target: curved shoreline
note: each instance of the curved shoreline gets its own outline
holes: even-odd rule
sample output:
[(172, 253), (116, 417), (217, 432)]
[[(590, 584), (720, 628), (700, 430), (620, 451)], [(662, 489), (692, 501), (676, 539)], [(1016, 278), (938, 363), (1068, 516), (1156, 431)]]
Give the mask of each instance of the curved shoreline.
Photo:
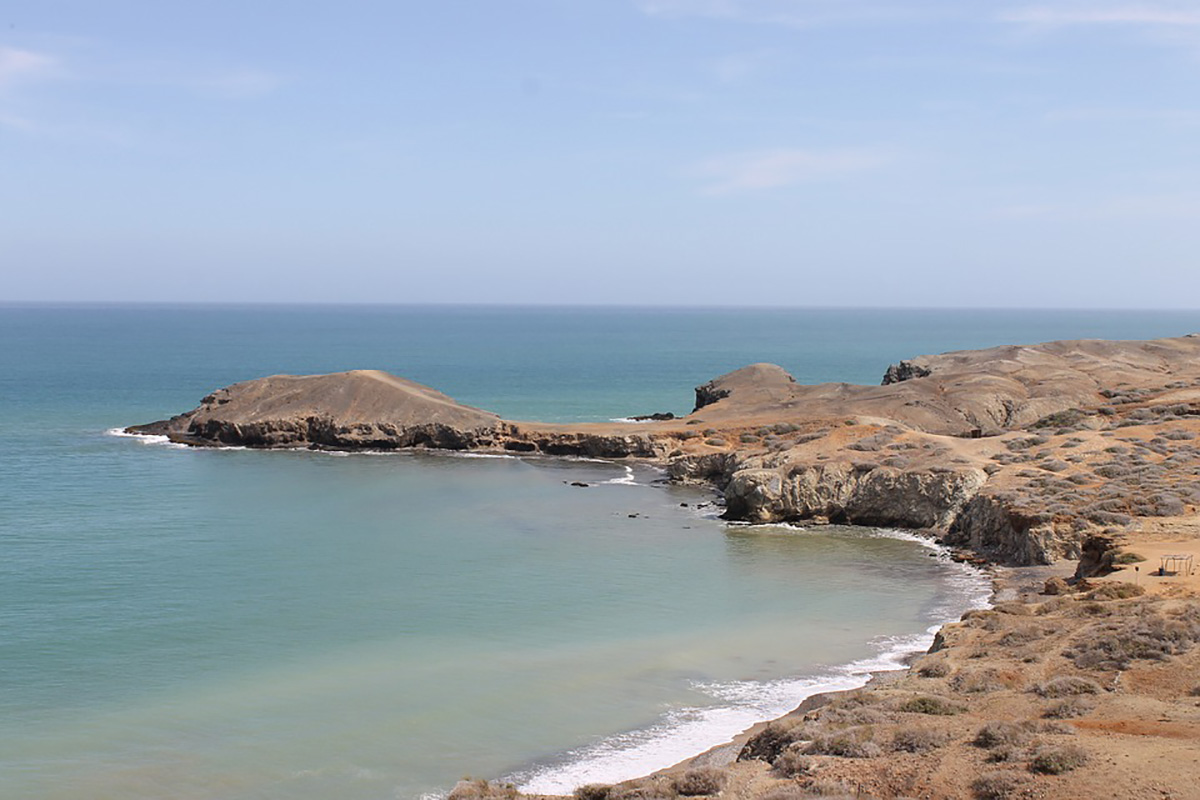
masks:
[[(671, 747), (672, 755), (642, 756), (634, 767), (617, 771), (612, 767), (639, 752), (639, 748), (620, 747), (632, 740), (644, 746), (655, 743), (668, 744), (680, 731), (661, 721), (647, 728), (611, 735), (592, 745), (559, 754), (548, 763), (519, 770), (501, 779), (516, 784), (522, 792), (532, 795), (566, 795), (581, 784), (625, 781), (646, 775), (668, 773), (690, 764), (710, 753), (732, 746), (748, 733), (818, 697), (830, 696), (862, 688), (879, 677), (908, 669), (908, 663), (932, 644), (942, 627), (968, 611), (989, 607), (994, 591), (993, 580), (978, 568), (951, 560), (949, 549), (929, 539), (905, 532), (863, 528), (859, 535), (907, 541), (935, 552), (946, 569), (963, 571), (964, 578), (977, 585), (963, 591), (954, 611), (947, 611), (921, 632), (887, 637), (894, 641), (880, 642), (875, 653), (851, 662), (832, 666), (812, 675), (786, 677), (763, 682), (747, 681), (738, 683), (758, 684), (760, 692), (780, 695), (767, 709), (753, 710), (761, 703), (748, 703), (744, 712), (735, 708), (683, 709), (694, 712), (727, 710), (754, 719), (724, 725), (725, 730), (692, 739), (686, 745)], [(791, 526), (766, 524), (745, 527), (785, 529)], [(728, 527), (744, 527), (731, 523)]]
[[(918, 659), (940, 671), (911, 671), (859, 693), (808, 701), (776, 724), (841, 731), (854, 738), (857, 756), (818, 750), (795, 775), (774, 765), (781, 752), (772, 747), (722, 768), (742, 798), (790, 787), (801, 790), (827, 779), (879, 797), (909, 796), (965, 798), (980, 774), (1011, 792), (1037, 791), (1032, 781), (1052, 782), (1060, 797), (1091, 797), (1119, 785), (1131, 797), (1200, 783), (1200, 767), (1154, 782), (1096, 762), (1092, 770), (1037, 779), (1040, 748), (1067, 748), (1060, 736), (1080, 735), (1095, 752), (1116, 754), (1133, 743), (1114, 737), (1129, 728), (1200, 737), (1200, 716), (1191, 721), (1185, 686), (1158, 675), (1137, 656), (1115, 671), (1118, 688), (1085, 703), (1056, 725), (1037, 721), (1061, 712), (1030, 697), (1047, 681), (1077, 678), (1100, 687), (1088, 671), (1113, 672), (1072, 655), (1106, 632), (1086, 610), (1098, 605), (1113, 625), (1150, 616), (1187, 628), (1180, 651), (1162, 655), (1200, 691), (1200, 620), (1192, 633), (1190, 615), (1200, 616), (1193, 583), (1161, 581), (1162, 595), (1140, 601), (1141, 587), (1106, 589), (1087, 582), (1112, 571), (1118, 553), (1164, 537), (1193, 548), (1199, 540), (1200, 491), (1200, 335), (1140, 342), (1075, 341), (918, 357), (889, 369), (880, 388), (835, 384), (801, 386), (777, 366), (756, 364), (697, 387), (693, 414), (675, 420), (567, 425), (512, 422), (460, 405), (432, 390), (369, 371), (322, 376), (276, 376), (235, 385), (206, 397), (199, 408), (171, 419), (127, 429), (191, 446), (303, 447), (350, 450), (407, 448), (637, 460), (665, 467), (672, 482), (709, 485), (725, 497), (725, 518), (757, 523), (806, 522), (925, 530), (975, 564), (1058, 565), (1051, 600), (1023, 585), (1012, 600), (940, 627), (932, 651)], [(998, 719), (1021, 725), (1033, 742), (1006, 757), (1026, 771), (990, 766), (968, 729)], [(627, 800), (674, 795), (670, 779), (657, 775), (596, 791), (594, 800)], [(948, 741), (930, 733), (908, 712), (904, 698), (947, 708)], [(474, 781), (455, 788), (451, 800), (512, 799), (515, 789)], [(900, 741), (887, 759), (873, 759), (880, 746), (865, 719), (875, 718)], [(1158, 740), (1142, 749), (1148, 758), (1170, 757), (1175, 745)], [(1185, 716), (1186, 722), (1163, 727), (1165, 713)], [(964, 654), (963, 642), (977, 643), (976, 659)], [(877, 712), (856, 712), (856, 704), (879, 705)]]

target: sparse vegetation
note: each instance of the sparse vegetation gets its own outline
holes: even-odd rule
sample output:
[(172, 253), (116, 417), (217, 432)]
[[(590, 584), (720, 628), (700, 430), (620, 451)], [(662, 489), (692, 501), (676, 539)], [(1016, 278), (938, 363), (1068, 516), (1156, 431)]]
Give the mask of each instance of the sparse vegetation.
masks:
[(947, 676), (951, 672), (951, 668), (945, 660), (940, 659), (926, 662), (920, 665), (917, 670), (917, 674), (922, 677), (929, 678), (939, 678)]
[[(726, 775), (721, 769), (713, 767), (700, 767), (688, 770), (674, 780), (674, 789), (679, 795), (687, 797), (715, 795), (720, 793), (726, 783)], [(606, 800), (605, 797), (598, 800)]]
[(1078, 667), (1085, 669), (1126, 669), (1136, 660), (1164, 660), (1188, 650), (1200, 639), (1200, 608), (1191, 606), (1183, 612), (1168, 616), (1144, 608), (1132, 618), (1108, 624), (1097, 631), (1089, 632), (1079, 637), (1064, 653)]
[(987, 723), (984, 727), (979, 730), (972, 742), (975, 746), (987, 749), (1006, 747), (1014, 748), (1023, 746), (1031, 739), (1033, 732), (1033, 726), (1027, 722), (996, 721)]
[(611, 785), (603, 784), (588, 784), (576, 788), (574, 792), (574, 797), (578, 800), (608, 800), (612, 789)]
[(1096, 682), (1087, 678), (1076, 676), (1060, 676), (1038, 685), (1033, 688), (1034, 692), (1044, 698), (1059, 698), (1075, 696), (1086, 694), (1098, 694), (1103, 690)]
[(891, 750), (900, 752), (923, 753), (944, 746), (949, 739), (949, 735), (943, 731), (927, 727), (905, 727), (894, 731), (891, 741)]
[(1140, 596), (1146, 593), (1142, 586), (1126, 582), (1107, 582), (1101, 584), (1085, 596), (1087, 600), (1098, 601), (1122, 600)]
[(1095, 709), (1095, 703), (1085, 696), (1077, 696), (1067, 698), (1051, 704), (1043, 713), (1044, 717), (1052, 719), (1064, 719), (1080, 717)]
[(873, 732), (869, 726), (849, 728), (834, 732), (817, 734), (804, 749), (805, 753), (812, 755), (828, 755), (846, 758), (873, 758), (883, 754), (882, 748), (872, 740)]
[(962, 713), (963, 709), (959, 706), (941, 698), (930, 696), (922, 696), (909, 699), (900, 705), (898, 709), (903, 712), (947, 716)]
[(789, 748), (779, 755), (772, 764), (773, 768), (784, 777), (792, 778), (807, 774), (812, 770), (813, 760), (796, 748)]
[(1086, 764), (1088, 760), (1087, 752), (1075, 745), (1044, 745), (1035, 751), (1030, 762), (1030, 770), (1041, 774), (1058, 775), (1078, 768)]
[(1013, 797), (1024, 781), (1024, 777), (1013, 770), (999, 770), (986, 773), (975, 780), (971, 786), (974, 795), (977, 800), (1003, 800)]

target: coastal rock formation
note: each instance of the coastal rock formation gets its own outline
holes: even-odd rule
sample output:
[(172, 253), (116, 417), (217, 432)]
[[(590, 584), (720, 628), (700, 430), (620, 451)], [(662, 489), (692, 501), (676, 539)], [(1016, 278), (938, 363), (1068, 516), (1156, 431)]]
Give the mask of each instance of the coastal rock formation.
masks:
[(835, 523), (926, 529), (947, 529), (960, 511), (987, 480), (983, 470), (902, 470), (865, 464), (840, 463), (813, 465), (798, 463), (775, 469), (744, 469), (734, 472), (725, 490), (727, 512), (732, 518), (760, 522), (775, 522), (819, 518)]
[(434, 389), (379, 371), (362, 370), (319, 376), (274, 376), (236, 384), (205, 397), (198, 408), (168, 420), (129, 428), (130, 433), (159, 434), (189, 445), (361, 449), (426, 448), (650, 460), (665, 467), (672, 481), (708, 483), (725, 494), (725, 518), (757, 522), (808, 520), (926, 529), (949, 543), (1006, 563), (1036, 564), (1079, 555), (1087, 537), (1137, 524), (1138, 519), (1185, 514), (1200, 505), (1200, 376), (1200, 337), (1136, 342), (1076, 341), (921, 356), (889, 367), (881, 387), (844, 384), (802, 385), (778, 365), (756, 364), (723, 375), (696, 388), (696, 411), (679, 419), (663, 412), (646, 421), (565, 425), (511, 421), (459, 403)]
[(926, 377), (932, 374), (931, 370), (913, 361), (902, 361), (897, 364), (890, 365), (884, 375), (881, 385), (885, 386), (917, 378)]
[(166, 421), (131, 427), (128, 432), (165, 435), (185, 444), (269, 447), (323, 446), (350, 449), (390, 449), (419, 446), (461, 450), (490, 439), (501, 421), (497, 415), (460, 404), (429, 387), (376, 370), (358, 370), (349, 372), (310, 376), (278, 375), (231, 385), (205, 397), (198, 408)]

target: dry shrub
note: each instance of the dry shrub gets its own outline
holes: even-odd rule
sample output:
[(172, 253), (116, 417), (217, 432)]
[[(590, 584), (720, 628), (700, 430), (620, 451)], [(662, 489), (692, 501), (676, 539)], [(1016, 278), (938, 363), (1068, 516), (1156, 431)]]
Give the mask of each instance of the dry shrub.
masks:
[(606, 784), (588, 784), (576, 788), (573, 794), (577, 800), (608, 800), (613, 787)]
[(922, 677), (929, 678), (939, 678), (947, 676), (951, 671), (950, 665), (943, 659), (925, 661), (917, 668), (917, 674)]
[(1061, 676), (1032, 687), (1035, 693), (1044, 698), (1058, 698), (1074, 696), (1085, 694), (1097, 694), (1102, 691), (1101, 686), (1094, 681), (1087, 678), (1076, 676)]
[(679, 795), (687, 797), (719, 794), (724, 787), (727, 777), (724, 771), (715, 767), (701, 767), (688, 770), (674, 780), (674, 789)]
[(456, 784), (448, 796), (448, 800), (512, 800), (517, 797), (518, 791), (513, 784), (501, 784), (480, 779), (464, 779)]
[(1044, 635), (1042, 630), (1034, 624), (1012, 629), (1002, 636), (997, 642), (1003, 646), (1018, 646), (1030, 643), (1039, 639)]
[(1003, 800), (1015, 796), (1025, 779), (1023, 775), (1012, 770), (999, 770), (986, 773), (974, 781), (971, 786), (974, 797), (978, 800)]
[(608, 795), (609, 800), (675, 800), (674, 786), (668, 782), (665, 786), (662, 781), (647, 779), (625, 783), (618, 787), (613, 787)]
[(1031, 771), (1043, 774), (1056, 775), (1070, 771), (1080, 767), (1087, 763), (1088, 759), (1086, 751), (1075, 745), (1047, 745), (1038, 748), (1034, 753), (1029, 765)]
[(1030, 606), (1019, 602), (1004, 602), (993, 605), (994, 610), (1002, 614), (1021, 616), (1028, 616), (1032, 615), (1033, 611)]
[(951, 688), (956, 691), (969, 694), (981, 694), (993, 692), (1005, 688), (1004, 682), (991, 670), (970, 672), (961, 672), (952, 679), (950, 683)]
[(1095, 589), (1086, 595), (1086, 600), (1097, 601), (1122, 600), (1140, 596), (1146, 593), (1142, 586), (1126, 582), (1107, 582), (1101, 584)]
[(858, 796), (856, 788), (848, 783), (841, 781), (826, 779), (811, 781), (804, 786), (804, 791), (807, 796), (816, 796), (830, 798), (845, 798), (852, 800)]
[(738, 755), (737, 761), (758, 760), (769, 762), (774, 762), (779, 755), (792, 744), (807, 739), (805, 727), (800, 721), (785, 722), (777, 721), (769, 724), (759, 733), (748, 740)]
[(792, 784), (777, 787), (762, 795), (758, 800), (801, 800), (810, 796), (802, 787)]
[(891, 750), (899, 752), (921, 753), (936, 749), (946, 744), (949, 739), (949, 735), (943, 731), (927, 727), (907, 727), (896, 730), (893, 734), (891, 742)]
[(1006, 747), (1014, 748), (1023, 746), (1029, 742), (1033, 735), (1035, 728), (1030, 722), (993, 721), (986, 724), (978, 731), (972, 742), (975, 746), (987, 749)]
[(963, 708), (944, 699), (931, 696), (919, 696), (907, 700), (898, 707), (899, 711), (910, 713), (917, 713), (931, 715), (953, 715), (962, 713)]
[(1068, 596), (1060, 596), (1042, 603), (1036, 611), (1037, 615), (1042, 616), (1054, 614), (1074, 606), (1075, 600)]
[(1119, 565), (1127, 565), (1140, 563), (1146, 561), (1145, 557), (1135, 552), (1129, 551), (1123, 551), (1114, 558), (1113, 563)]
[(772, 764), (773, 768), (784, 777), (793, 778), (810, 773), (814, 763), (812, 759), (804, 754), (797, 748), (789, 748), (779, 755)]
[(1080, 717), (1095, 709), (1095, 702), (1083, 696), (1075, 696), (1054, 703), (1047, 707), (1043, 713), (1044, 717), (1052, 719), (1064, 719)]
[(1098, 631), (1086, 633), (1063, 653), (1077, 666), (1086, 669), (1126, 669), (1136, 660), (1152, 660), (1163, 661), (1189, 650), (1200, 638), (1200, 608), (1193, 606), (1178, 615), (1164, 616), (1147, 609), (1124, 622), (1109, 624)]
[(872, 740), (873, 732), (871, 728), (865, 726), (818, 734), (804, 747), (804, 753), (812, 755), (827, 755), (845, 758), (872, 758), (882, 755), (883, 749)]
[(828, 725), (846, 726), (875, 725), (883, 724), (892, 721), (895, 717), (882, 710), (868, 706), (856, 705), (848, 706), (835, 706), (825, 710), (821, 717), (821, 723)]

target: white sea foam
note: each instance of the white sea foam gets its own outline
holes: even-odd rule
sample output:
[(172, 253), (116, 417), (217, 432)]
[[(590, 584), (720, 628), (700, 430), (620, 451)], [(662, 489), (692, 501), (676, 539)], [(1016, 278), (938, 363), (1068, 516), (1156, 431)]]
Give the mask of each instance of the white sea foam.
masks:
[(635, 479), (635, 473), (633, 468), (629, 466), (624, 466), (625, 474), (621, 477), (599, 482), (603, 485), (638, 485)]
[(176, 449), (188, 449), (186, 445), (171, 441), (167, 436), (132, 433), (123, 428), (108, 428), (104, 434), (115, 437), (135, 439), (141, 443), (141, 444), (163, 446)]
[(612, 418), (608, 421), (615, 423), (643, 424), (655, 422), (659, 420), (645, 419), (635, 419), (627, 417), (620, 418)]
[[(852, 690), (866, 685), (872, 673), (905, 669), (909, 655), (927, 650), (941, 626), (952, 621), (968, 609), (986, 607), (991, 594), (991, 581), (978, 569), (949, 560), (946, 548), (931, 540), (905, 532), (880, 529), (870, 534), (908, 540), (934, 549), (945, 562), (953, 590), (945, 605), (932, 611), (933, 623), (921, 633), (884, 637), (872, 643), (878, 650), (875, 654), (813, 676), (764, 682), (748, 681), (697, 683), (693, 687), (718, 701), (713, 707), (692, 707), (670, 712), (649, 728), (616, 735), (566, 753), (561, 761), (511, 776), (524, 793), (566, 794), (587, 783), (614, 783), (654, 772), (730, 740), (752, 725), (788, 713), (807, 698), (819, 693)], [(802, 527), (788, 525), (789, 529), (804, 531)]]

